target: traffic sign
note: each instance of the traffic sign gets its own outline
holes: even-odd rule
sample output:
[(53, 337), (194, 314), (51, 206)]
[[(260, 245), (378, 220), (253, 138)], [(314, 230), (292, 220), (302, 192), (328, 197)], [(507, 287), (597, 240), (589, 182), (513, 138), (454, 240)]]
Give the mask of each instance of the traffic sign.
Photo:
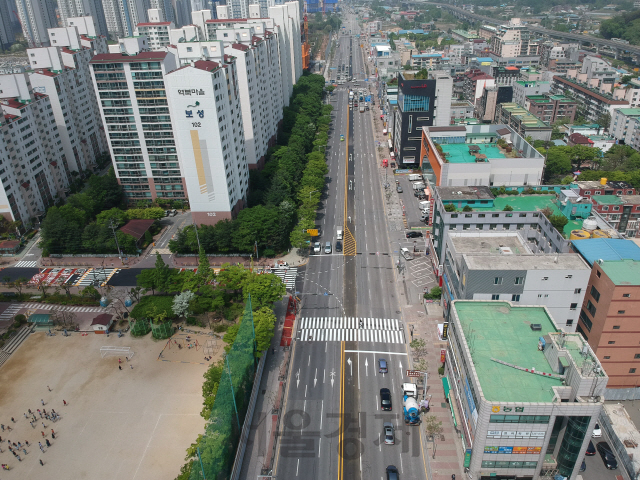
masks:
[(407, 369), (406, 374), (408, 377), (421, 377), (423, 374), (421, 372), (412, 370), (408, 370)]
[(308, 229), (304, 232), (312, 236), (318, 236), (318, 229)]

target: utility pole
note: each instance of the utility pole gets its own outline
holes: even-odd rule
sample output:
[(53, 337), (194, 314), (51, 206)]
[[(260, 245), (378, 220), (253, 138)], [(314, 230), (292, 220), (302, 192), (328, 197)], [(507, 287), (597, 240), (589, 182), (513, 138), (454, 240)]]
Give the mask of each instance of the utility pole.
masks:
[(114, 223), (113, 219), (111, 219), (109, 225), (110, 229), (111, 228), (114, 235), (115, 240), (117, 249), (118, 249), (119, 258), (122, 262), (122, 252), (121, 252), (117, 238), (116, 231), (115, 232), (116, 225), (114, 225)]
[(198, 246), (198, 253), (200, 253), (200, 250), (201, 248), (198, 234), (197, 225), (198, 224), (193, 223), (195, 230)]

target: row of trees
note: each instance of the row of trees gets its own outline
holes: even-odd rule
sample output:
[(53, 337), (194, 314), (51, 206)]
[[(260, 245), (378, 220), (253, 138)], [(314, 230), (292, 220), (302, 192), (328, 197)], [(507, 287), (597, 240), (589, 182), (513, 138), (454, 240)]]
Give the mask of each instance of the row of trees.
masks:
[[(285, 107), (281, 132), (278, 137), (278, 145), (270, 149), (265, 167), (261, 171), (256, 170), (250, 171), (250, 182), (249, 207), (241, 211), (236, 219), (220, 221), (214, 226), (200, 226), (196, 232), (194, 226), (189, 226), (180, 231), (168, 245), (173, 253), (198, 253), (198, 240), (207, 253), (254, 253), (257, 245), (259, 256), (271, 256), (286, 249), (292, 244), (301, 245), (301, 235), (291, 233), (302, 224), (312, 228), (315, 221), (315, 214), (325, 182), (324, 177), (328, 171), (324, 154), (330, 128), (332, 105), (322, 105), (324, 78), (320, 75), (307, 75), (300, 78), (294, 89), (294, 93), (289, 107)], [(303, 240), (309, 240), (310, 236), (306, 235)]]
[(622, 15), (616, 16), (608, 20), (603, 20), (600, 25), (599, 30), (601, 35), (606, 39), (615, 38), (621, 38), (627, 40), (632, 44), (636, 45), (640, 44), (640, 11), (637, 10), (632, 12), (628, 12)]

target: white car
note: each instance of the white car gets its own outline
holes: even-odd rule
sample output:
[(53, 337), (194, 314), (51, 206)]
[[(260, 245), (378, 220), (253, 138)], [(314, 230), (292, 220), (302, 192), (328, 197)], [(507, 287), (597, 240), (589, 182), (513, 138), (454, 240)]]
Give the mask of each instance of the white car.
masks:
[(321, 253), (321, 246), (320, 242), (315, 242), (314, 245), (314, 253)]
[(601, 431), (601, 429), (598, 423), (596, 423), (592, 434), (592, 438), (599, 438), (602, 436)]

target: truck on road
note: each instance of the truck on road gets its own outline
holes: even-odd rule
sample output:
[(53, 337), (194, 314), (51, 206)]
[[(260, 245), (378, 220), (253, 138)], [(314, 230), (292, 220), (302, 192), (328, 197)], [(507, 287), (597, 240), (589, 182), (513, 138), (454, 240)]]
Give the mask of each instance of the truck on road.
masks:
[(421, 421), (420, 416), (420, 411), (417, 399), (417, 388), (415, 384), (409, 383), (405, 383), (402, 385), (403, 393), (403, 409), (405, 425), (420, 425)]

